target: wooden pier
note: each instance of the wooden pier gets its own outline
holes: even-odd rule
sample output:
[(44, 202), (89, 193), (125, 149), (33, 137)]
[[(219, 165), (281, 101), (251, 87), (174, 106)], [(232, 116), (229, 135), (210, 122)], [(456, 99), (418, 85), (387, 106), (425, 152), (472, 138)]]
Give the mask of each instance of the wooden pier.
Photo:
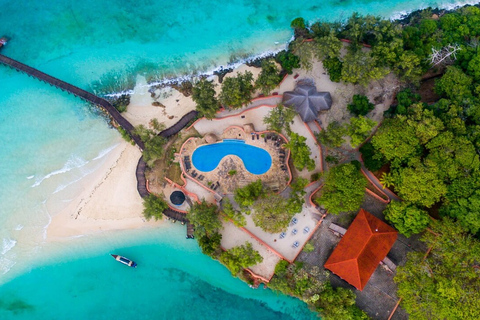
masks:
[(0, 54), (0, 63), (10, 67), (18, 71), (26, 74), (58, 88), (84, 100), (100, 107), (106, 111), (115, 122), (125, 130), (139, 147), (143, 150), (144, 148), (144, 144), (140, 137), (134, 134), (134, 126), (124, 118), (110, 102), (91, 93), (51, 76), (29, 66), (10, 58)]
[[(0, 63), (31, 76), (82, 99), (100, 107), (107, 112), (114, 121), (125, 130), (142, 151), (145, 147), (143, 142), (138, 135), (134, 134), (134, 126), (120, 114), (116, 108), (108, 101), (82, 89), (51, 76), (29, 66), (8, 57), (0, 54)], [(142, 156), (139, 160), (136, 170), (137, 190), (142, 198), (146, 197), (150, 194), (147, 188), (147, 183), (145, 175), (146, 164)], [(159, 133), (160, 136), (167, 138), (177, 133), (187, 125), (192, 120), (198, 116), (198, 111), (191, 111), (185, 115), (173, 126)], [(187, 223), (187, 238), (193, 238), (193, 226), (189, 223), (185, 213), (168, 208), (162, 213), (166, 216), (172, 219), (183, 223)]]

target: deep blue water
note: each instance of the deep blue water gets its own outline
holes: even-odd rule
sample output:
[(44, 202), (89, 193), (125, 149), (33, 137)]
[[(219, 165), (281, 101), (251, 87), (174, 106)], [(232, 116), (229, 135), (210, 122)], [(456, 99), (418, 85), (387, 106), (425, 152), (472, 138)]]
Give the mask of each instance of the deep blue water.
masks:
[(234, 140), (226, 139), (222, 142), (201, 146), (194, 151), (192, 157), (192, 162), (196, 169), (200, 171), (207, 172), (214, 170), (225, 156), (230, 155), (238, 156), (243, 162), (246, 169), (253, 174), (259, 175), (267, 172), (270, 168), (272, 163), (272, 159), (269, 153), (265, 150), (258, 147), (247, 144), (242, 140)]

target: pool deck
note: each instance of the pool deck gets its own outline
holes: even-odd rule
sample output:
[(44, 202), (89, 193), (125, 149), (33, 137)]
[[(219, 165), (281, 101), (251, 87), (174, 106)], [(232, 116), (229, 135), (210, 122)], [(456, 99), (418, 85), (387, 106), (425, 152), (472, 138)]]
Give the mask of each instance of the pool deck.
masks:
[[(260, 134), (252, 136), (250, 133), (246, 133), (241, 127), (233, 126), (226, 129), (219, 138), (220, 140), (227, 139), (237, 139), (244, 140), (246, 144), (258, 147), (267, 151), (272, 158), (272, 164), (270, 168), (266, 173), (258, 175), (250, 173), (244, 166), (243, 162), (238, 156), (232, 155), (225, 156), (220, 162), (216, 169), (209, 172), (203, 172), (197, 169), (191, 160), (193, 152), (200, 146), (207, 144), (204, 138), (190, 138), (185, 142), (180, 151), (180, 159), (183, 172), (190, 179), (206, 188), (213, 189), (218, 195), (232, 194), (235, 190), (259, 179), (263, 182), (264, 186), (275, 192), (280, 192), (286, 188), (291, 178), (287, 163), (289, 154), (289, 150), (284, 150), (280, 145), (286, 142), (281, 136), (275, 133), (263, 133), (264, 137)], [(264, 138), (268, 135), (275, 138), (275, 140)], [(187, 162), (191, 164), (191, 168), (187, 170), (188, 166)], [(284, 142), (277, 142), (279, 138)], [(235, 174), (228, 174), (233, 172), (234, 170)]]
[[(291, 171), (295, 171), (297, 175), (309, 180), (313, 173), (323, 171), (322, 154), (321, 148), (317, 143), (312, 129), (297, 116), (292, 125), (292, 130), (307, 138), (306, 143), (311, 150), (316, 167), (314, 171), (310, 172), (306, 170), (299, 171), (288, 166), (290, 151), (284, 149), (280, 146), (288, 140), (278, 133), (268, 132), (263, 120), (276, 105), (264, 105), (259, 102), (240, 112), (230, 111), (225, 111), (221, 113), (222, 118), (217, 118), (210, 120), (204, 118), (197, 120), (192, 126), (204, 137), (200, 138), (190, 138), (183, 144), (176, 159), (180, 162), (186, 184), (185, 189), (212, 203), (218, 204), (223, 197), (233, 198), (234, 190), (257, 180), (261, 179), (264, 186), (275, 192), (288, 194), (290, 190), (289, 185), (293, 177)], [(229, 222), (224, 222), (222, 231), (222, 247), (226, 250), (250, 241), (254, 247), (264, 258), (263, 262), (248, 269), (253, 275), (258, 277), (261, 281), (268, 282), (274, 272), (275, 266), (281, 258), (293, 262), (301, 252), (304, 246), (322, 223), (323, 218), (314, 204), (310, 200), (311, 195), (319, 188), (319, 182), (317, 181), (306, 186), (306, 201), (301, 212), (295, 216), (297, 223), (292, 223), (284, 230), (285, 236), (280, 237), (280, 233), (272, 234), (264, 231), (255, 225), (251, 217), (246, 215), (247, 226), (240, 228)], [(259, 147), (269, 152), (272, 158), (272, 167), (265, 173), (261, 175), (252, 174), (246, 170), (241, 159), (233, 155), (228, 155), (221, 160), (217, 168), (210, 172), (202, 172), (195, 168), (191, 158), (195, 149), (202, 145), (219, 142), (224, 139), (238, 139), (243, 140), (248, 144)], [(275, 139), (265, 139), (266, 135), (275, 135)], [(236, 170), (236, 174), (229, 174), (232, 170)]]

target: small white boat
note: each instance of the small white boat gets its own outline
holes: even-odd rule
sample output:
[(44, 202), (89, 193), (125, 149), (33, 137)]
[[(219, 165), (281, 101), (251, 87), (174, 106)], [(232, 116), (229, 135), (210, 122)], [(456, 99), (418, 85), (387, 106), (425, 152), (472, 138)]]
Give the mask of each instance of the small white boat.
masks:
[(118, 255), (111, 254), (112, 257), (117, 261), (130, 267), (136, 268), (137, 266), (137, 264), (133, 261), (125, 257)]

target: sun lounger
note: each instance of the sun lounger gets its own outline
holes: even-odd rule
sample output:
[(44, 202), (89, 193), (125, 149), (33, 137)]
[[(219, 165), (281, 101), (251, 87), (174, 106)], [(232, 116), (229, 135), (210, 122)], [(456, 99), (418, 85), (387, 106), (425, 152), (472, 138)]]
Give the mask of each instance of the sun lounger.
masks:
[(279, 239), (281, 239), (285, 238), (286, 234), (285, 232), (282, 232), (279, 237), (281, 238)]
[(257, 140), (259, 140), (259, 134), (256, 134)]
[(305, 234), (309, 232), (310, 230), (310, 229), (308, 226), (303, 229), (303, 233), (305, 233)]
[(292, 235), (296, 235), (298, 231), (296, 228), (292, 230)]
[(294, 248), (298, 248), (299, 246), (299, 242), (297, 241), (295, 241), (292, 246)]

